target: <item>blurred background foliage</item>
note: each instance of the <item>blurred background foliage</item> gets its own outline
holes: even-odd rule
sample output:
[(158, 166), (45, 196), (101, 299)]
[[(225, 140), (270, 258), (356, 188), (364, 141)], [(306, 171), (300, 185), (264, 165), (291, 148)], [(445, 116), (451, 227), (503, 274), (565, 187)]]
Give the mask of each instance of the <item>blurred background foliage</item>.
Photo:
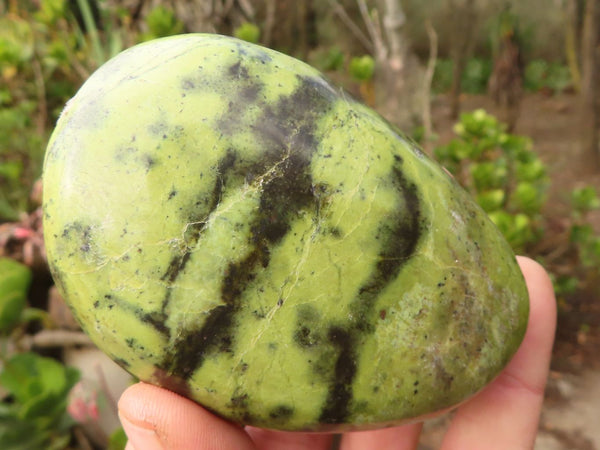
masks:
[[(598, 311), (600, 252), (598, 178), (592, 155), (573, 151), (593, 173), (568, 186), (556, 186), (555, 175), (531, 137), (518, 134), (520, 103), (528, 96), (576, 99), (590, 96), (585, 89), (586, 70), (585, 43), (588, 0), (532, 0), (525, 2), (501, 0), (347, 0), (305, 1), (279, 0), (0, 0), (0, 398), (0, 448), (61, 448), (86, 446), (123, 448), (125, 440), (120, 430), (95, 440), (77, 432), (83, 418), (94, 418), (94, 402), (77, 400), (87, 413), (68, 415), (69, 396), (79, 376), (77, 370), (61, 365), (64, 342), (45, 344), (36, 338), (46, 331), (60, 331), (62, 325), (50, 311), (51, 280), (46, 263), (42, 236), (40, 178), (46, 142), (64, 105), (96, 68), (124, 49), (143, 41), (186, 32), (217, 32), (270, 47), (307, 61), (400, 127), (444, 165), (481, 205), (517, 252), (540, 260), (552, 274), (562, 313)], [(498, 117), (485, 110), (463, 111), (462, 105), (470, 95), (493, 100)], [(591, 333), (598, 326), (580, 313), (574, 327), (570, 321), (565, 335)], [(448, 117), (453, 125), (442, 131), (438, 115)], [(451, 105), (432, 119), (432, 106)]]

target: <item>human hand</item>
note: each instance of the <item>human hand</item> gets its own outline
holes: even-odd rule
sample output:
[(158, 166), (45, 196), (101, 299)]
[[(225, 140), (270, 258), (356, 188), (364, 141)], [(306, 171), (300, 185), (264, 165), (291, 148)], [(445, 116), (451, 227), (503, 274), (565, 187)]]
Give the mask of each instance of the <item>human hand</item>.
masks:
[[(556, 318), (556, 304), (550, 279), (542, 267), (528, 258), (517, 257), (527, 283), (530, 297), (530, 313), (528, 327), (523, 343), (510, 363), (494, 381), (478, 394), (458, 408), (443, 441), (441, 449), (532, 449), (536, 438), (554, 337)], [(119, 412), (123, 426), (129, 438), (127, 450), (156, 450), (160, 449), (185, 450), (273, 450), (277, 449), (296, 450), (329, 450), (333, 437), (329, 434), (277, 432), (233, 425), (210, 413), (192, 401), (164, 389), (139, 382), (125, 391), (119, 402)], [(375, 431), (345, 433), (341, 439), (340, 450), (405, 450), (417, 448), (422, 424), (418, 423)]]

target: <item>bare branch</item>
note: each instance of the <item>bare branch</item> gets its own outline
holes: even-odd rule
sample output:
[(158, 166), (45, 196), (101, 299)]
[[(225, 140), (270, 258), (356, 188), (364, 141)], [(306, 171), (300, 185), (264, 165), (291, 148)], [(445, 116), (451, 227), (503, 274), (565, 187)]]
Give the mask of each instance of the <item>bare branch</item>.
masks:
[(272, 33), (275, 21), (276, 5), (276, 0), (266, 0), (266, 6), (265, 21), (263, 39), (263, 44), (268, 47), (270, 46), (271, 42)]
[(253, 20), (255, 16), (255, 12), (254, 8), (249, 0), (238, 0), (238, 3), (239, 7), (246, 19), (251, 21)]
[(85, 333), (81, 332), (62, 330), (43, 330), (32, 336), (27, 335), (23, 337), (23, 341), (22, 344), (29, 349), (33, 347), (43, 348), (54, 347), (92, 346), (94, 345), (90, 338)]
[(426, 30), (429, 38), (430, 47), (428, 64), (424, 78), (423, 97), (423, 115), (424, 137), (423, 147), (427, 153), (431, 153), (432, 134), (433, 136), (431, 114), (431, 87), (434, 74), (437, 57), (438, 45), (438, 36), (429, 19), (425, 23)]
[(386, 59), (388, 54), (388, 50), (384, 43), (380, 27), (378, 21), (370, 15), (366, 4), (365, 0), (356, 0), (360, 11), (372, 41), (374, 48), (374, 55), (377, 61), (380, 62)]
[(350, 30), (358, 40), (365, 48), (369, 53), (374, 54), (374, 45), (369, 39), (356, 24), (355, 24), (341, 4), (334, 0), (330, 0), (329, 2), (332, 7), (334, 12)]
[(398, 59), (402, 52), (402, 42), (400, 30), (406, 22), (406, 17), (398, 0), (385, 0), (385, 15), (383, 20), (383, 24), (386, 31), (386, 36), (388, 40), (390, 48), (390, 51), (392, 58)]

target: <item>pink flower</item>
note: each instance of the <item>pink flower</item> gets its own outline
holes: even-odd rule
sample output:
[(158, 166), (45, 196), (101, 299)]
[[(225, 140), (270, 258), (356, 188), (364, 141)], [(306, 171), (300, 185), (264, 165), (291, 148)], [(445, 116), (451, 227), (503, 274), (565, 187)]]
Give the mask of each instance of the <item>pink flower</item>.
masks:
[(16, 227), (13, 232), (13, 236), (17, 239), (24, 240), (29, 238), (34, 234), (32, 230), (22, 227)]
[(69, 402), (67, 407), (67, 411), (74, 420), (80, 423), (99, 420), (99, 410), (97, 402), (98, 392), (91, 384), (80, 381), (72, 388), (69, 397)]

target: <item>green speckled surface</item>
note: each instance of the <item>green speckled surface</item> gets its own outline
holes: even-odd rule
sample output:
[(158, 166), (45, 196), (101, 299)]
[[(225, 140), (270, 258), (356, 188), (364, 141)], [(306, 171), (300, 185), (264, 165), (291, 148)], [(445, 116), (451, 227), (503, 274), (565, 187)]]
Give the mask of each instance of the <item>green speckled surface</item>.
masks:
[(100, 68), (66, 106), (49, 144), (44, 169), (44, 229), (49, 260), (55, 280), (82, 325), (98, 346), (138, 378), (182, 393), (232, 421), (292, 431), (364, 429), (395, 424), (460, 402), (486, 385), (510, 359), (523, 337), (529, 312), (526, 287), (511, 250), (485, 215), (443, 170), (397, 134), (383, 119), (333, 86), (311, 67), (276, 52), (217, 35), (186, 35), (146, 43), (127, 50)]

